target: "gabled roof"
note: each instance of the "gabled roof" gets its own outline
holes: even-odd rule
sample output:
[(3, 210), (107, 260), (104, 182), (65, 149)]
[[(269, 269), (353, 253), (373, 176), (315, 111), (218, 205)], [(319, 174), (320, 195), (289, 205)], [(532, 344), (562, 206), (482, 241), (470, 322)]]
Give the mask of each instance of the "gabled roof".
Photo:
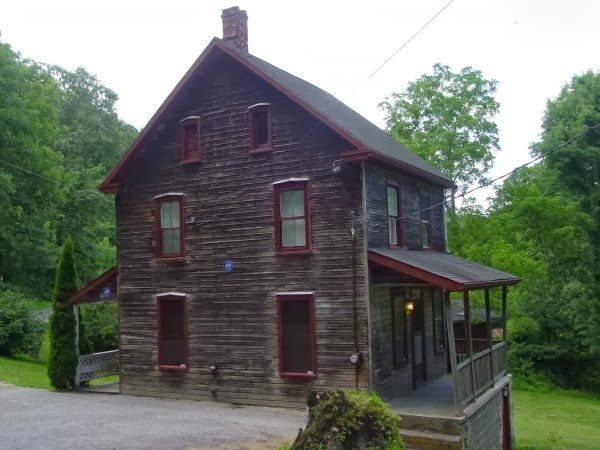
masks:
[(406, 274), (451, 291), (455, 291), (517, 284), (521, 281), (518, 277), (502, 271), (449, 254), (432, 251), (409, 250), (398, 248), (369, 248), (368, 258), (369, 262), (378, 265)]
[(118, 187), (118, 182), (127, 164), (139, 150), (144, 139), (157, 123), (171, 103), (206, 59), (215, 51), (223, 51), (277, 89), (317, 118), (353, 145), (357, 151), (347, 155), (349, 160), (374, 158), (401, 168), (445, 187), (453, 187), (453, 181), (414, 153), (399, 143), (388, 134), (357, 113), (335, 97), (319, 88), (273, 65), (224, 42), (215, 37), (177, 85), (130, 147), (100, 185), (100, 190), (113, 193)]

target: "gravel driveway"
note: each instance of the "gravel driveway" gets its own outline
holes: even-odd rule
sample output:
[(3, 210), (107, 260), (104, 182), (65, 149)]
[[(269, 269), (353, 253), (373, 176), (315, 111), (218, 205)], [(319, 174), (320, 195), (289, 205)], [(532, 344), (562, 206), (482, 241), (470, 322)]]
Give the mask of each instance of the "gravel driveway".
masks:
[(0, 383), (0, 449), (157, 449), (263, 449), (276, 448), (283, 443), (291, 443), (303, 421), (303, 411), (256, 407), (242, 407), (210, 402), (157, 399), (124, 395), (73, 392), (69, 393), (60, 393), (37, 389), (23, 388)]

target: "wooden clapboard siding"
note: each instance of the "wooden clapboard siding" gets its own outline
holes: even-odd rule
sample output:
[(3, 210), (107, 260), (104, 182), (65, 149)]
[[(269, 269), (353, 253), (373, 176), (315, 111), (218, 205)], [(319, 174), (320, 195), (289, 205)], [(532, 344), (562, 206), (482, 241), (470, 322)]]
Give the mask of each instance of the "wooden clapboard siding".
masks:
[(431, 215), (432, 249), (436, 251), (445, 251), (445, 224), (442, 202), (444, 198), (444, 191), (442, 187), (422, 181), (399, 170), (393, 170), (369, 164), (366, 168), (367, 207), (368, 213), (368, 239), (370, 247), (385, 247), (389, 246), (386, 185), (389, 181), (399, 186), (400, 194), (401, 218), (400, 225), (403, 229), (404, 245), (407, 249), (422, 250), (421, 221), (420, 211), (430, 205), (431, 209)]
[[(341, 174), (332, 174), (333, 162), (350, 146), (285, 97), (225, 55), (221, 55), (208, 64), (173, 102), (164, 121), (143, 145), (147, 147), (121, 184), (117, 200), (118, 254), (120, 283), (121, 387), (123, 393), (180, 398), (215, 399), (228, 402), (281, 406), (303, 406), (307, 390), (355, 386), (355, 371), (347, 360), (354, 350), (353, 325), (351, 211), (361, 216), (360, 171), (347, 166)], [(311, 380), (279, 377), (276, 318), (276, 292), (314, 291), (317, 358), (317, 376)], [(309, 177), (313, 252), (308, 255), (275, 256), (273, 214), (273, 182), (292, 177)], [(169, 291), (185, 292), (188, 322), (189, 368), (185, 373), (164, 372), (157, 369), (156, 294)], [(155, 259), (154, 196), (171, 192), (184, 192), (185, 257), (183, 262), (162, 262)], [(272, 103), (273, 151), (250, 155), (246, 108), (260, 102)], [(182, 165), (179, 161), (178, 121), (189, 116), (200, 116), (201, 162)], [(356, 268), (358, 292), (359, 349), (368, 356), (362, 228), (357, 222)], [(367, 365), (359, 371), (359, 386), (368, 387)], [(221, 265), (228, 258), (234, 262), (234, 273), (225, 274)], [(209, 371), (210, 364), (219, 367), (216, 376)]]

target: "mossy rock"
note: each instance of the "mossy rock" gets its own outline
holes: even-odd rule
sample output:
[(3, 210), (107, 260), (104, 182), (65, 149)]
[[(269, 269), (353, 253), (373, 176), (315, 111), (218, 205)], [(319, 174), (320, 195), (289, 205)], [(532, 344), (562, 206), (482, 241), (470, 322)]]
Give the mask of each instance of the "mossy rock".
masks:
[(351, 450), (355, 449), (364, 450), (392, 450), (403, 449), (404, 445), (399, 434), (398, 418), (376, 394), (369, 394), (359, 391), (340, 391), (331, 391), (319, 397), (315, 407), (311, 411), (306, 429), (300, 433), (290, 449), (295, 450)]

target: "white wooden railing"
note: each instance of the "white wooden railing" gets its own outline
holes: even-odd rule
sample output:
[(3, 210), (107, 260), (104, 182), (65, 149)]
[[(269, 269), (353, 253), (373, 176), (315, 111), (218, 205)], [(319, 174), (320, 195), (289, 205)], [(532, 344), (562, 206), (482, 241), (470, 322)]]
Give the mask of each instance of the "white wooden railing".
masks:
[(78, 388), (82, 382), (110, 375), (115, 375), (119, 373), (119, 349), (110, 351), (81, 355), (78, 358), (78, 364), (76, 372), (75, 383)]

